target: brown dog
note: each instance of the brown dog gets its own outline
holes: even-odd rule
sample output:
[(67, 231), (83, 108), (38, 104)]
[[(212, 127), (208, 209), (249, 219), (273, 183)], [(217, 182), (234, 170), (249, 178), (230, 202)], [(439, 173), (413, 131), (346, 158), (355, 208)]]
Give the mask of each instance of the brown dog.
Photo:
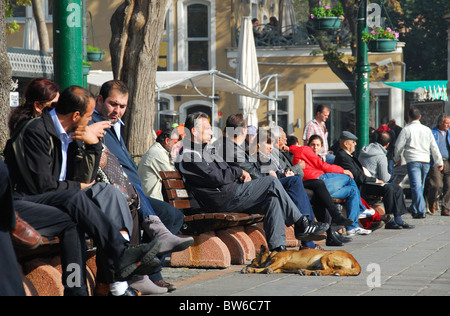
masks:
[(351, 254), (345, 251), (325, 251), (312, 249), (296, 250), (289, 250), (281, 252), (277, 252), (269, 253), (265, 246), (261, 246), (261, 251), (252, 262), (249, 266), (246, 267), (240, 272), (245, 273), (298, 273), (303, 276), (308, 275), (324, 276), (328, 275), (349, 276), (356, 276), (360, 274), (361, 268), (359, 264)]

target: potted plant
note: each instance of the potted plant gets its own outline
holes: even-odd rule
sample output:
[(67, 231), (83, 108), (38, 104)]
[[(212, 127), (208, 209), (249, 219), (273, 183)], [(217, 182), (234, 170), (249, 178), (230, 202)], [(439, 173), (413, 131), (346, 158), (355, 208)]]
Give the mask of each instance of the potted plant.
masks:
[(82, 66), (83, 71), (83, 75), (86, 76), (89, 74), (92, 64), (90, 61), (87, 61), (83, 60), (83, 68)]
[(334, 9), (328, 6), (318, 7), (312, 9), (311, 14), (311, 19), (314, 24), (316, 29), (321, 30), (336, 30), (340, 28), (341, 23), (343, 19), (344, 11), (340, 2)]
[(373, 29), (368, 32), (363, 32), (362, 40), (368, 44), (368, 47), (371, 52), (390, 52), (395, 51), (399, 36), (399, 33), (397, 33), (390, 28), (389, 27), (385, 29), (379, 27)]
[(88, 45), (87, 46), (87, 57), (88, 61), (102, 61), (105, 52), (100, 49), (99, 48)]

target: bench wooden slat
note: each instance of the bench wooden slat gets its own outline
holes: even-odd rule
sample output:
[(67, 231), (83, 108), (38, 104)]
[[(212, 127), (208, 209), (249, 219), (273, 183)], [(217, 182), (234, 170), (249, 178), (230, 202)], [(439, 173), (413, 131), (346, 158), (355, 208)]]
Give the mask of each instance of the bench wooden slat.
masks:
[(182, 180), (168, 179), (167, 180), (163, 180), (163, 183), (166, 189), (185, 189), (185, 188), (184, 184)]
[(191, 205), (189, 200), (174, 200), (169, 203), (174, 207), (180, 210), (187, 209), (188, 209), (192, 206)]
[(168, 200), (179, 199), (184, 199), (189, 198), (188, 192), (184, 189), (178, 189), (172, 190), (166, 190), (167, 196), (170, 199)]

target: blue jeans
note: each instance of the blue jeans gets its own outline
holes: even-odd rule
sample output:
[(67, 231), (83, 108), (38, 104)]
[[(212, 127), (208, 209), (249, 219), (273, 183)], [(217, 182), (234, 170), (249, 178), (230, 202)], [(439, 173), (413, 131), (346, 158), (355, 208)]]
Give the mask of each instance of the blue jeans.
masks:
[(360, 192), (354, 180), (345, 174), (327, 173), (319, 177), (318, 179), (323, 180), (332, 198), (341, 199), (347, 199), (346, 205), (347, 213), (347, 217), (352, 220), (353, 220), (353, 224), (347, 227), (348, 230), (353, 229), (359, 227), (358, 223), (361, 206), (361, 201)]
[(412, 201), (411, 210), (413, 214), (419, 214), (417, 213), (425, 214), (426, 210), (426, 206), (424, 196), (423, 196), (426, 177), (430, 169), (430, 163), (412, 162), (407, 164), (407, 168), (410, 185), (412, 196)]

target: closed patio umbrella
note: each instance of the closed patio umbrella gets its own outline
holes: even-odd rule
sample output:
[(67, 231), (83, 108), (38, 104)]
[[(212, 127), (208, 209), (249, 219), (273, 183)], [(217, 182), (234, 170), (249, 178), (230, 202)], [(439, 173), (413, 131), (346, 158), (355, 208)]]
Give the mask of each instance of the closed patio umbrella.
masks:
[(35, 19), (33, 18), (28, 17), (26, 20), (25, 27), (24, 31), (23, 46), (24, 49), (33, 50), (40, 50), (40, 47), (38, 35), (36, 23)]
[[(251, 17), (243, 17), (241, 25), (239, 44), (238, 50), (239, 54), (239, 62), (237, 70), (237, 76), (238, 80), (248, 87), (260, 93), (260, 75), (253, 32)], [(257, 110), (260, 103), (259, 99), (242, 96), (238, 97), (239, 106), (242, 110), (245, 118), (248, 125), (258, 126)]]
[(294, 4), (294, 0), (280, 0), (280, 17), (281, 33), (283, 36), (287, 36), (291, 35), (293, 31), (291, 27), (296, 25), (297, 23), (295, 13)]

